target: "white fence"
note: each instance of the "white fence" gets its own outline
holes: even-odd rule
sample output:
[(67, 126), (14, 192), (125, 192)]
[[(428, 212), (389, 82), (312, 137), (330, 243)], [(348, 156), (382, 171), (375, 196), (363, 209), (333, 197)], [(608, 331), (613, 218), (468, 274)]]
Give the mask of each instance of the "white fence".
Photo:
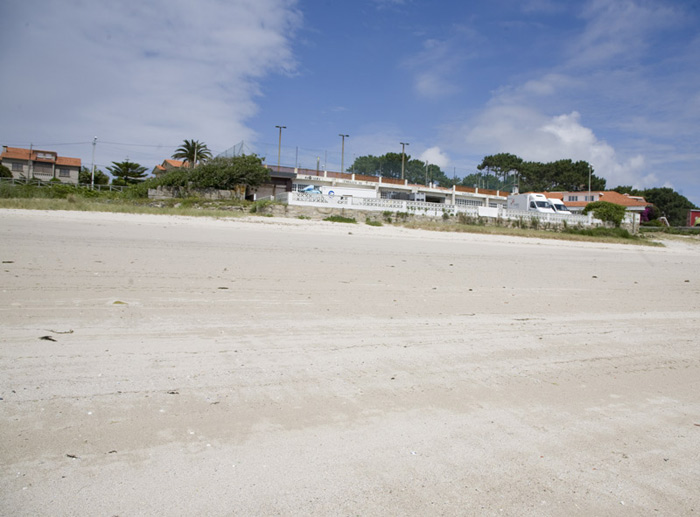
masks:
[(286, 202), (290, 205), (354, 209), (370, 211), (381, 211), (404, 212), (416, 215), (423, 215), (431, 217), (440, 217), (444, 214), (454, 215), (461, 213), (471, 217), (483, 217), (530, 221), (534, 218), (543, 223), (549, 223), (557, 225), (565, 223), (569, 225), (595, 226), (603, 223), (589, 215), (540, 213), (527, 211), (509, 210), (503, 206), (497, 207), (491, 207), (467, 205), (459, 205), (403, 200), (372, 198), (362, 198), (350, 196), (332, 196), (296, 191), (298, 192), (287, 192), (277, 195), (277, 200)]

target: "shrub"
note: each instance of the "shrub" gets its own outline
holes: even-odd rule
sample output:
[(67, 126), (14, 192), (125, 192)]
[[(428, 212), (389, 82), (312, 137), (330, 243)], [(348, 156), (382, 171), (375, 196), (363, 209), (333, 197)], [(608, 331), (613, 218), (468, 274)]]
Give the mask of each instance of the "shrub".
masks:
[(356, 219), (342, 216), (334, 215), (335, 216), (330, 216), (324, 219), (324, 221), (355, 224), (357, 223)]
[(469, 225), (474, 223), (473, 218), (469, 216), (462, 212), (459, 212), (457, 216), (458, 223), (464, 225)]
[[(148, 198), (148, 190), (155, 188), (159, 185), (159, 178), (150, 178), (145, 181), (130, 185), (121, 192), (120, 196), (127, 199), (139, 199)], [(117, 179), (114, 179), (113, 184), (117, 184)]]
[(627, 239), (636, 239), (639, 238), (629, 233), (629, 231), (625, 229), (617, 227), (614, 228), (598, 227), (596, 228), (570, 228), (565, 230), (564, 233), (582, 235), (594, 237), (613, 237)]
[(366, 222), (367, 225), (378, 227), (383, 226), (383, 223), (380, 221), (376, 221), (369, 219), (367, 219)]
[(260, 158), (254, 154), (231, 157), (217, 157), (189, 171), (189, 181), (191, 186), (195, 188), (212, 188), (226, 190), (234, 189), (237, 185), (258, 186), (270, 179), (269, 171), (263, 166)]
[[(273, 204), (274, 203), (270, 200), (258, 200), (254, 202), (253, 202), (250, 209), (250, 213), (258, 213), (262, 212), (265, 208)], [(264, 215), (266, 214), (261, 214)]]
[(583, 213), (585, 215), (592, 211), (595, 217), (602, 221), (612, 223), (614, 227), (619, 228), (626, 212), (625, 207), (620, 205), (604, 201), (591, 202), (584, 208)]

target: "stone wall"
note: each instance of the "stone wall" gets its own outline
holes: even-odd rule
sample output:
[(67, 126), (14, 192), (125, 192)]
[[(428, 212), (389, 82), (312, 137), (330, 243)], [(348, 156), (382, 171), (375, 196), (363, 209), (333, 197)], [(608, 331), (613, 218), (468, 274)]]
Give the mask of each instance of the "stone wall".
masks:
[(208, 200), (245, 200), (246, 189), (245, 185), (241, 185), (232, 190), (223, 190), (210, 188), (206, 189), (197, 189), (186, 187), (174, 187), (158, 186), (157, 188), (148, 190), (148, 195), (149, 199), (159, 200), (166, 199), (192, 197), (196, 197)]

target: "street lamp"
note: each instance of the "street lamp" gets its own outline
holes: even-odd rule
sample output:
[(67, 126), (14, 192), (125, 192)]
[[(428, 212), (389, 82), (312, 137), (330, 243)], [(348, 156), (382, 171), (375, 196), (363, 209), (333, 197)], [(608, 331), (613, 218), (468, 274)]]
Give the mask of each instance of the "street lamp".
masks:
[(278, 152), (278, 173), (280, 169), (281, 151), (281, 145), (282, 129), (286, 129), (286, 126), (284, 126), (276, 125), (275, 127), (279, 129), (279, 133)]
[(410, 145), (409, 143), (399, 142), (402, 146), (402, 162), (401, 175), (401, 179), (404, 180), (405, 162), (405, 146)]
[(338, 135), (342, 137), (342, 142), (341, 161), (341, 173), (345, 172), (344, 169), (344, 141), (346, 137), (350, 136), (346, 134), (340, 134)]
[(97, 140), (97, 136), (95, 136), (93, 140), (92, 147), (92, 155), (91, 176), (91, 189), (94, 189), (95, 164), (95, 148)]

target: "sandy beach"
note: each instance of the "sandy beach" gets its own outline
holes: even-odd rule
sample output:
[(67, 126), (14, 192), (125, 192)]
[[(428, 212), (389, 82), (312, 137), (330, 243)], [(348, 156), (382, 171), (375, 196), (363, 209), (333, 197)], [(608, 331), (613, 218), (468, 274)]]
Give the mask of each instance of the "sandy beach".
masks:
[(700, 246), (697, 242), (670, 241), (662, 248), (450, 233), (264, 217), (226, 220), (121, 214), (0, 210), (0, 515), (176, 515), (696, 515), (700, 510)]

